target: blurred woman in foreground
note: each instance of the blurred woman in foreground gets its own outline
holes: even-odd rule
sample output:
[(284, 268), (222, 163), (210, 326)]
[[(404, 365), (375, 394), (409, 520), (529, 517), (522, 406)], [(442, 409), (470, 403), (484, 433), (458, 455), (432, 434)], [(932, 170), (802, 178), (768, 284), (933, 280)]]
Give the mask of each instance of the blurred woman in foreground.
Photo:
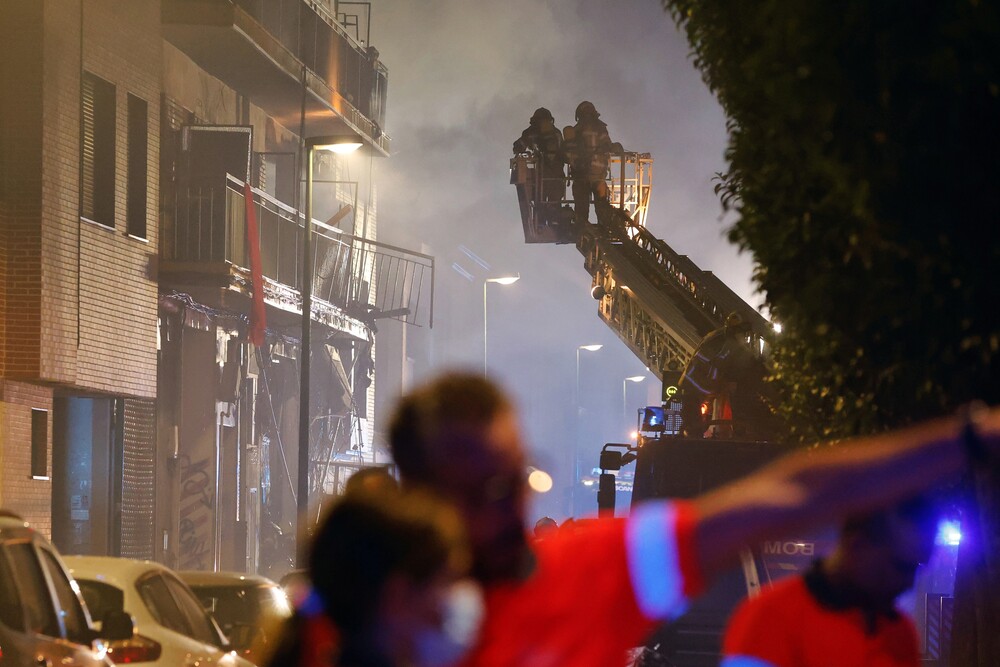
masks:
[[(445, 667), (458, 661), (475, 642), (482, 613), (481, 594), (476, 584), (465, 578), (470, 561), (459, 518), (450, 507), (425, 494), (395, 489), (392, 485), (357, 486), (338, 501), (322, 523), (311, 549), (310, 566), (313, 594), (297, 613), (270, 664), (274, 667)], [(336, 638), (331, 637), (330, 622), (336, 629)]]

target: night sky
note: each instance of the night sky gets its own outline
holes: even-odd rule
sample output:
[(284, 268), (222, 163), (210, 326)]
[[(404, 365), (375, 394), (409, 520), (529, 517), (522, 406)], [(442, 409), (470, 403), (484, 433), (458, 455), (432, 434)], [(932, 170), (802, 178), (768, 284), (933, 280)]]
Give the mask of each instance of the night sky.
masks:
[[(760, 304), (751, 282), (752, 261), (724, 239), (726, 223), (713, 188), (714, 173), (724, 170), (724, 115), (688, 58), (688, 44), (656, 0), (509, 0), (502, 2), (455, 0), (375, 0), (372, 4), (371, 40), (389, 69), (387, 131), (392, 138), (392, 157), (375, 161), (380, 239), (419, 249), (422, 242), (438, 262), (435, 328), (422, 333), (430, 364), (419, 375), (455, 367), (483, 369), (483, 278), (519, 272), (522, 280), (511, 286), (488, 285), (490, 375), (515, 393), (529, 443), (539, 463), (554, 472), (556, 488), (535, 511), (561, 516), (569, 512), (565, 505), (574, 429), (574, 392), (577, 345), (602, 342), (606, 347), (595, 353), (581, 352), (580, 429), (585, 461), (594, 463), (602, 442), (624, 441), (631, 429), (623, 406), (622, 379), (648, 371), (596, 316), (596, 303), (589, 295), (590, 279), (574, 246), (524, 245), (514, 186), (509, 184), (508, 163), (512, 146), (537, 106), (550, 108), (559, 128), (573, 123), (574, 107), (585, 98), (598, 107), (613, 139), (628, 149), (651, 153), (655, 161), (648, 228), (678, 251), (717, 275), (750, 304)], [(626, 398), (631, 415), (641, 404), (659, 402), (659, 383), (651, 376), (644, 384), (629, 384)]]

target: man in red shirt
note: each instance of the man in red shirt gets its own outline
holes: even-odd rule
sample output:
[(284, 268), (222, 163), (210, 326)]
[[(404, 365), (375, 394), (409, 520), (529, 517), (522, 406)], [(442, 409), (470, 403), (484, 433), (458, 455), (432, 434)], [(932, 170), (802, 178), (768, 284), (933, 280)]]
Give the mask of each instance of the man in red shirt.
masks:
[(624, 663), (626, 650), (642, 643), (656, 624), (682, 614), (687, 600), (702, 590), (705, 581), (734, 562), (743, 546), (793, 529), (897, 502), (963, 469), (971, 455), (995, 458), (1000, 450), (1000, 410), (978, 411), (972, 421), (949, 418), (827, 450), (792, 454), (746, 478), (687, 502), (654, 501), (634, 509), (628, 519), (595, 519), (530, 546), (525, 530), (526, 464), (524, 447), (511, 403), (500, 389), (479, 375), (445, 375), (402, 398), (390, 427), (390, 448), (404, 484), (427, 486), (452, 501), (464, 516), (473, 556), (473, 573), (486, 589), (486, 616), (478, 644), (465, 664), (485, 667), (544, 666), (602, 667)]
[(866, 665), (872, 667), (917, 667), (920, 663), (917, 633), (911, 621), (894, 607), (897, 596), (912, 587), (918, 565), (930, 557), (937, 528), (937, 516), (929, 502), (918, 498), (887, 511), (851, 517), (844, 523), (836, 550), (829, 557), (816, 562), (806, 574), (781, 581), (758, 596), (743, 602), (733, 615), (724, 637), (722, 667), (824, 667), (828, 665)]

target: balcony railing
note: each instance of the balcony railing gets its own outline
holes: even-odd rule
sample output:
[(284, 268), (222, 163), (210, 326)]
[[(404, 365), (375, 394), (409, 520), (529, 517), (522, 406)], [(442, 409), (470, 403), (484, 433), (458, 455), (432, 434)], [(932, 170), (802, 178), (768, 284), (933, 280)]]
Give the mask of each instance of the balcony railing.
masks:
[[(433, 324), (434, 257), (351, 235), (313, 220), (313, 296), (337, 308), (345, 314), (368, 324), (383, 316), (422, 326)], [(183, 265), (188, 272), (198, 272), (201, 265), (210, 273), (213, 266), (235, 267), (246, 273), (249, 263), (243, 182), (228, 175), (224, 184), (194, 184), (178, 188), (172, 211), (172, 223), (163, 244), (164, 261)], [(300, 291), (303, 217), (293, 209), (257, 189), (253, 189), (264, 277), (289, 289)]]
[[(359, 41), (322, 6), (305, 0), (235, 0), (236, 4), (259, 23), (285, 47), (351, 105), (367, 121), (377, 123), (378, 127), (384, 127), (388, 70), (382, 63), (377, 61), (377, 51)], [(368, 135), (377, 138), (374, 132)]]
[[(390, 142), (384, 131), (388, 71), (379, 59), (377, 50), (359, 40), (361, 33), (359, 22), (346, 26), (335, 20), (331, 9), (313, 0), (162, 0), (163, 37), (208, 72), (250, 99), (271, 116), (283, 118), (298, 117), (305, 102), (306, 136), (358, 131), (381, 154), (389, 154)], [(302, 96), (303, 73), (308, 95)]]

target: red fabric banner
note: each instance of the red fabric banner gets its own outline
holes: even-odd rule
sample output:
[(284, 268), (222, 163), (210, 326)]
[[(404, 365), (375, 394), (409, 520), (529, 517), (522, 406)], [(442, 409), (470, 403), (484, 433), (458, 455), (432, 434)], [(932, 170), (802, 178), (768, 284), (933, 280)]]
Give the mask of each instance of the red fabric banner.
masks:
[(264, 344), (266, 336), (266, 313), (264, 300), (260, 245), (259, 235), (253, 196), (250, 182), (245, 182), (244, 195), (246, 210), (246, 226), (251, 274), (252, 297), (249, 338), (250, 342), (259, 347)]

